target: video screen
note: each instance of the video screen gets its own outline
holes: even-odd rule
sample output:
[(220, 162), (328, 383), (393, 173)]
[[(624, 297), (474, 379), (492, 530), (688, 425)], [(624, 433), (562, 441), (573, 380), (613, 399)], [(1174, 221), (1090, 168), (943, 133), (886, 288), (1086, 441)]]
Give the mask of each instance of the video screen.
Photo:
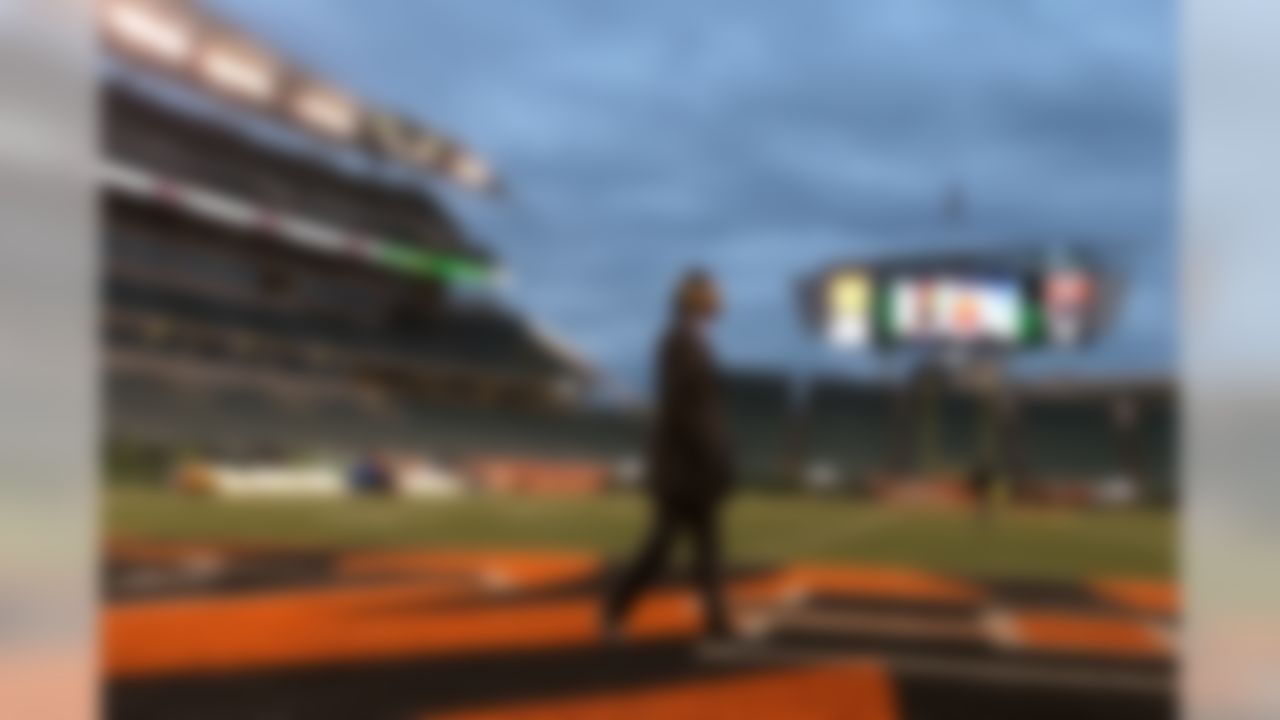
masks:
[(1096, 313), (1098, 294), (1097, 282), (1088, 272), (1077, 268), (1067, 268), (1053, 271), (1046, 275), (1043, 285), (1042, 298), (1048, 341), (1054, 346), (1069, 346), (1078, 344), (1084, 340), (1092, 329)]
[(932, 341), (1017, 343), (1023, 340), (1022, 319), (1029, 309), (1018, 278), (1004, 276), (919, 275), (894, 277), (889, 283), (888, 301), (890, 306), (884, 316), (888, 319), (888, 337), (891, 342), (913, 342)]
[[(840, 350), (875, 350), (915, 344), (991, 344), (1025, 348), (1041, 344), (1044, 334), (1041, 329), (1046, 306), (1055, 308), (1060, 332), (1052, 338), (1055, 345), (1071, 345), (1082, 341), (1091, 322), (1091, 291), (1087, 288), (1072, 295), (1064, 288), (1055, 286), (1033, 274), (999, 269), (948, 270), (925, 267), (909, 269), (861, 266), (836, 268), (822, 276), (816, 295), (820, 330), (826, 343)], [(1092, 283), (1091, 277), (1083, 275), (1084, 283)]]
[(844, 348), (859, 348), (868, 346), (873, 340), (873, 299), (874, 288), (872, 279), (866, 271), (854, 270), (837, 273), (830, 281), (826, 289), (828, 308), (827, 338), (832, 345)]

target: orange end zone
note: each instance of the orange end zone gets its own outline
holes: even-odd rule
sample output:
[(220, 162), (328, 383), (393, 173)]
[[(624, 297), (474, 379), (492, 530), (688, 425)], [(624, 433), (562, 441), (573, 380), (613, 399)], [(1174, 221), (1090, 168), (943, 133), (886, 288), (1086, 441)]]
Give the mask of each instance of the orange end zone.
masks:
[(1177, 615), (1181, 609), (1180, 595), (1176, 585), (1163, 581), (1103, 578), (1090, 581), (1089, 586), (1093, 593), (1110, 603), (1133, 610), (1169, 616)]
[[(141, 606), (108, 610), (104, 624), (107, 672), (113, 677), (195, 672), (219, 672), (413, 656), (418, 657), (461, 656), (491, 652), (509, 653), (590, 646), (599, 642), (597, 626), (598, 601), (589, 600), (515, 607), (496, 606), (439, 613), (416, 605), (412, 592), (395, 599), (383, 594), (376, 603), (365, 597), (344, 598), (346, 603), (317, 602), (301, 594), (245, 601), (227, 600), (184, 604), (180, 608)], [(684, 594), (658, 595), (641, 605), (627, 632), (638, 641), (692, 636), (699, 626), (697, 609)]]
[(1021, 645), (1031, 650), (1139, 658), (1160, 658), (1168, 656), (1169, 650), (1165, 641), (1149, 627), (1133, 620), (1048, 612), (1023, 612), (1011, 614), (1010, 621)]
[[(113, 676), (223, 671), (409, 656), (440, 656), (585, 647), (597, 642), (598, 597), (510, 604), (491, 602), (493, 589), (527, 590), (590, 576), (601, 568), (597, 557), (581, 552), (452, 550), (448, 551), (363, 551), (340, 556), (336, 570), (340, 577), (394, 576), (394, 584), (342, 585), (305, 589), (280, 589), (260, 594), (186, 598), (110, 606), (105, 611), (106, 669)], [(779, 602), (796, 593), (918, 600), (943, 603), (980, 602), (983, 592), (968, 584), (924, 572), (900, 568), (803, 565), (731, 585), (730, 593), (735, 605)], [(666, 590), (644, 599), (627, 630), (636, 641), (694, 637), (700, 624), (700, 610), (688, 588)], [(161, 558), (202, 549), (134, 546), (124, 551)]]
[(787, 718), (793, 720), (814, 720), (836, 718), (847, 720), (894, 720), (899, 716), (894, 688), (887, 672), (877, 664), (868, 661), (802, 668), (699, 681), (688, 681), (656, 688), (510, 704), (480, 710), (430, 716), (452, 720), (596, 720), (607, 718), (620, 720), (662, 718), (666, 720), (705, 720), (709, 718)]
[[(585, 598), (521, 604), (492, 603), (485, 579), (496, 574), (504, 585), (526, 590), (542, 584), (567, 581), (595, 572), (599, 562), (582, 553), (460, 551), (456, 552), (375, 552), (350, 555), (339, 562), (339, 575), (398, 573), (406, 581), (393, 584), (279, 590), (261, 594), (189, 598), (126, 604), (106, 608), (103, 621), (106, 671), (114, 677), (193, 672), (217, 672), (411, 656), (455, 656), (491, 652), (505, 653), (590, 646), (598, 642), (598, 598)], [(686, 591), (666, 591), (651, 596), (639, 605), (627, 632), (638, 641), (694, 636), (700, 624), (699, 610)]]

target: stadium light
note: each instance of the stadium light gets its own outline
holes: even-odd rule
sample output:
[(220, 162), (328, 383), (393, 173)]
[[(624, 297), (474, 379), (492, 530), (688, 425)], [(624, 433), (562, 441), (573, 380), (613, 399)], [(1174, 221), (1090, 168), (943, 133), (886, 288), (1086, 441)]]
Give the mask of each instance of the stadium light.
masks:
[(364, 148), (402, 164), (437, 173), (468, 190), (496, 195), (502, 193), (502, 182), (485, 160), (455, 145), (449, 138), (418, 126), (397, 114), (363, 106), (342, 91), (323, 82), (297, 79), (311, 76), (280, 61), (247, 36), (243, 36), (193, 7), (170, 0), (99, 0), (101, 31), (117, 51), (139, 55), (170, 68), (184, 70), (210, 88), (263, 109), (276, 110), (312, 131), (341, 141), (357, 142)]
[(191, 55), (195, 37), (194, 25), (177, 13), (162, 10), (151, 3), (128, 0), (117, 0), (106, 6), (104, 20), (107, 31), (112, 38), (134, 50), (166, 64), (176, 66), (186, 62)]
[(480, 158), (469, 152), (463, 150), (455, 153), (450, 164), (449, 171), (450, 176), (461, 185), (469, 189), (478, 191), (494, 189), (495, 177), (490, 167)]
[(294, 95), (291, 110), (298, 120), (313, 129), (325, 134), (345, 139), (353, 137), (357, 132), (359, 120), (358, 110), (352, 102), (337, 92), (316, 86), (310, 86)]
[(390, 113), (382, 111), (374, 111), (368, 115), (368, 129), (369, 139), (376, 150), (385, 156), (400, 160), (407, 155), (409, 133), (405, 123), (398, 117)]
[(437, 167), (448, 151), (448, 142), (439, 136), (428, 132), (422, 131), (410, 144), (410, 155), (414, 161), (425, 167)]
[(451, 181), (473, 191), (497, 193), (500, 189), (500, 183), (494, 171), (479, 157), (456, 145), (446, 137), (418, 127), (396, 115), (379, 110), (368, 113), (367, 137), (374, 150), (398, 162), (440, 173)]
[(243, 99), (261, 104), (269, 100), (276, 89), (278, 78), (276, 68), (258, 53), (224, 43), (214, 43), (207, 47), (199, 58), (198, 72), (203, 79), (218, 88)]

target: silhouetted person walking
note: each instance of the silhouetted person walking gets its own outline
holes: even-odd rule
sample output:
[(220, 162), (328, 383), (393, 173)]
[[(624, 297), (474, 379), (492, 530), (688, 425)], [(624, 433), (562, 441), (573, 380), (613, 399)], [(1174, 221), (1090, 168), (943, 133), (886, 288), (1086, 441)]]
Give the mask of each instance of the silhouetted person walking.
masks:
[(650, 439), (647, 486), (652, 500), (652, 525), (642, 548), (605, 601), (602, 627), (607, 639), (616, 640), (633, 602), (663, 570), (672, 545), (679, 535), (688, 535), (694, 545), (694, 570), (702, 595), (706, 633), (714, 637), (725, 637), (731, 633), (723, 598), (719, 516), (720, 506), (731, 484), (732, 472), (715, 361), (704, 332), (720, 311), (720, 294), (709, 274), (695, 270), (682, 279), (675, 298), (672, 323), (661, 344), (657, 357), (658, 403)]

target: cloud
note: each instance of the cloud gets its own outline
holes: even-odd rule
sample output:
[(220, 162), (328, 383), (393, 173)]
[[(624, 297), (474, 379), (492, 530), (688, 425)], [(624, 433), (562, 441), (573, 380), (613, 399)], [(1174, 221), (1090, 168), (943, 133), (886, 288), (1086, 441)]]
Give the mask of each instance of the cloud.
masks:
[(461, 135), (496, 161), (519, 197), (513, 209), (461, 201), (458, 210), (520, 278), (513, 299), (631, 382), (640, 382), (672, 279), (689, 263), (707, 264), (725, 277), (735, 306), (721, 333), (725, 357), (750, 364), (860, 366), (822, 351), (800, 329), (790, 293), (796, 274), (851, 253), (947, 241), (937, 208), (944, 188), (961, 181), (971, 202), (967, 237), (1016, 242), (1091, 237), (1132, 274), (1116, 326), (1097, 350), (1078, 356), (1026, 364), (1076, 372), (1161, 371), (1172, 365), (1175, 9), (1171, 1), (921, 0), (750, 2), (547, 0), (539, 3), (369, 0), (319, 7), (309, 0), (220, 0), (213, 4), (312, 66), (379, 100), (409, 109)]

